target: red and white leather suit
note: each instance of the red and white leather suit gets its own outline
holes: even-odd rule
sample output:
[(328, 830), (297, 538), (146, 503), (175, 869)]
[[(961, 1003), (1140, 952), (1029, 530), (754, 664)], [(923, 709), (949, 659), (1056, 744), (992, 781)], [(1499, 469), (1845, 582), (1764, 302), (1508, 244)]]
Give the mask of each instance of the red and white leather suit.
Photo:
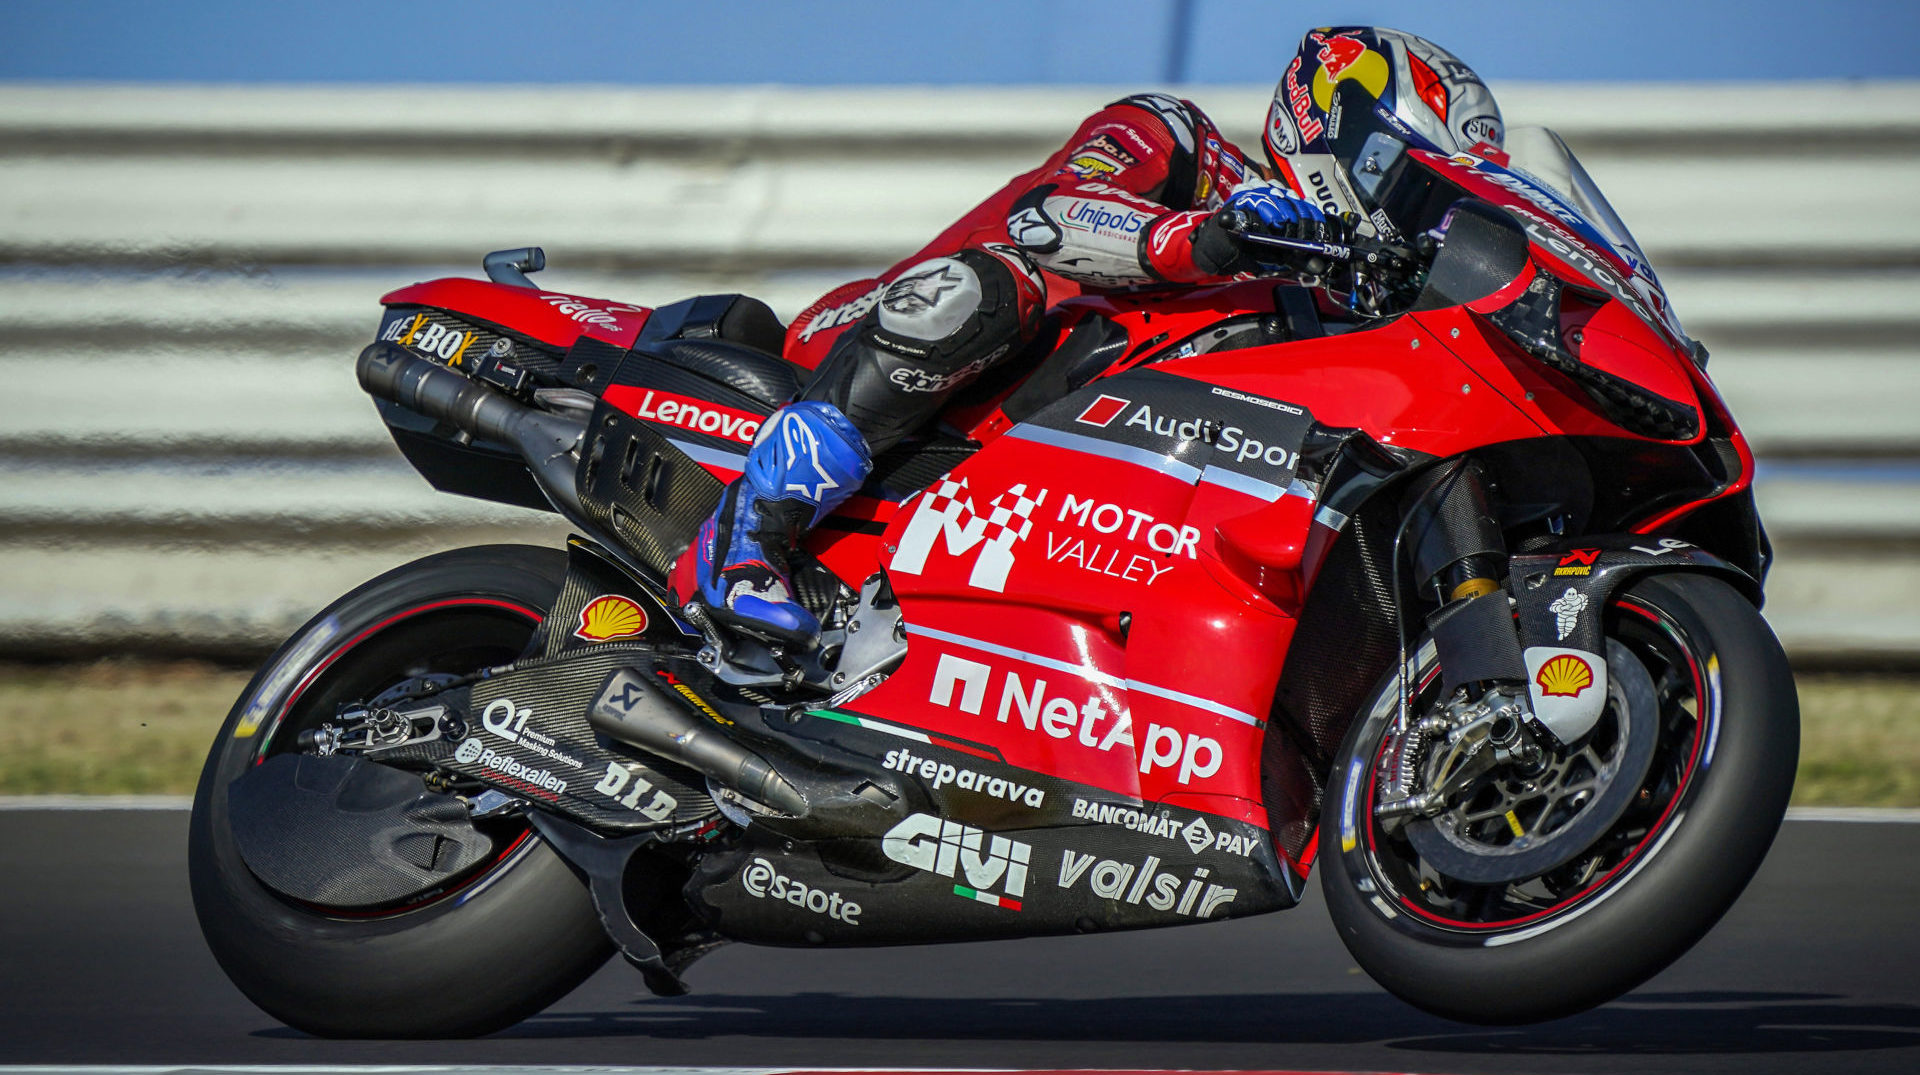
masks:
[(1261, 172), (1191, 103), (1158, 93), (1118, 100), (1086, 119), (1068, 141), (1037, 168), (1015, 178), (913, 255), (876, 278), (843, 285), (806, 309), (788, 328), (786, 358), (815, 372), (798, 398), (833, 403), (849, 416), (877, 455), (930, 418), (956, 389), (1010, 356), (1033, 334), (1048, 303), (1081, 293), (1165, 281), (1192, 282), (1209, 276), (1194, 262), (1193, 240), (1197, 227), (1245, 180), (1262, 178)]

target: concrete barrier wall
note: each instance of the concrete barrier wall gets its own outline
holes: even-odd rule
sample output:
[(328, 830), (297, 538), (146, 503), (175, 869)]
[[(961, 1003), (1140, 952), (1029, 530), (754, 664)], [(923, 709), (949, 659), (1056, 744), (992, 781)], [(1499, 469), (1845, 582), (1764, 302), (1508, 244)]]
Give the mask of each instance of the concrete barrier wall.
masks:
[[(1038, 157), (1121, 88), (855, 91), (364, 88), (16, 87), (0, 88), (0, 455), (0, 652), (258, 650), (350, 584), (422, 552), (479, 539), (551, 540), (552, 517), (434, 494), (399, 461), (351, 376), (351, 357), (369, 336), (383, 291), (429, 275), (477, 274), (485, 250), (536, 243), (548, 249), (552, 288), (653, 305), (698, 292), (748, 291), (788, 316), (832, 285), (902, 256)], [(1761, 503), (1782, 551), (1769, 613), (1797, 656), (1811, 660), (1920, 652), (1920, 394), (1920, 86), (1906, 84), (1733, 86), (1496, 86), (1511, 122), (1552, 125), (1567, 137), (1649, 251), (1689, 329), (1714, 351), (1711, 369), (1762, 453)], [(1222, 86), (1186, 90), (1243, 145), (1256, 146), (1265, 90)]]

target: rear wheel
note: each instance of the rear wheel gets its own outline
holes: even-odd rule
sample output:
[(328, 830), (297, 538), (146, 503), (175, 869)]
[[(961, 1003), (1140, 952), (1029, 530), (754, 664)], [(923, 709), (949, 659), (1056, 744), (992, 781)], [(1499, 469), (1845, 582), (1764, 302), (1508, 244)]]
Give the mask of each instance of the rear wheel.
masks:
[[(1725, 582), (1706, 575), (1672, 574), (1640, 577), (1613, 597), (1606, 619), (1611, 701), (1588, 739), (1517, 774), (1508, 765), (1489, 773), (1435, 818), (1398, 824), (1377, 815), (1397, 711), (1395, 680), (1390, 676), (1342, 745), (1322, 821), (1323, 889), (1340, 935), (1361, 966), (1385, 988), (1426, 1011), (1471, 1023), (1520, 1023), (1554, 1018), (1601, 1004), (1645, 981), (1690, 948), (1729, 908), (1760, 865), (1781, 822), (1792, 785), (1798, 749), (1798, 701), (1784, 655), (1756, 609)], [(1416, 679), (1415, 718), (1439, 707), (1437, 668), (1427, 646)]]
[(244, 864), (231, 830), (227, 786), (269, 756), (293, 751), (298, 734), (333, 716), (342, 704), (390, 696), (420, 682), (445, 681), (512, 660), (523, 650), (557, 594), (567, 563), (561, 551), (523, 546), (492, 546), (457, 550), (412, 562), (366, 584), (324, 609), (271, 658), (237, 701), (212, 749), (196, 793), (189, 846), (192, 893), (204, 935), (217, 960), (241, 991), (268, 1013), (297, 1029), (329, 1037), (442, 1037), (484, 1034), (515, 1023), (574, 989), (613, 952), (582, 883), (523, 820), (475, 823), (493, 849), (462, 874), (380, 907), (332, 907), (290, 899), (265, 886)]

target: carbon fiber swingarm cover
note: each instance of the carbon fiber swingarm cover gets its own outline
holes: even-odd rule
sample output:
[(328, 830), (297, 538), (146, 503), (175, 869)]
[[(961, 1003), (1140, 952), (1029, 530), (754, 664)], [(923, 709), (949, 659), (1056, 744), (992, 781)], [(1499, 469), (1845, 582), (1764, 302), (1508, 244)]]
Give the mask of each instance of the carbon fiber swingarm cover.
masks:
[(233, 834), (244, 863), (261, 881), (282, 894), (299, 900), (346, 908), (367, 908), (390, 904), (426, 891), (478, 864), (493, 850), (491, 841), (472, 827), (465, 804), (455, 797), (428, 791), (418, 775), (355, 757), (284, 754), (270, 758), (233, 782), (228, 789)]

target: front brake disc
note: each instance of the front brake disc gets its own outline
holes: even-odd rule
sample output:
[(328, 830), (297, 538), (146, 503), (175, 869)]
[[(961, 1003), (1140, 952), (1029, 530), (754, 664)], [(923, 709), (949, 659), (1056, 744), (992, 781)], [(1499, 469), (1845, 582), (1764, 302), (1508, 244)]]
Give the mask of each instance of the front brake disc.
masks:
[[(1659, 733), (1659, 711), (1653, 679), (1638, 659), (1617, 640), (1607, 639), (1609, 705), (1602, 719), (1611, 716), (1617, 731), (1611, 752), (1602, 758), (1595, 745), (1598, 736), (1589, 735), (1580, 750), (1556, 759), (1547, 772), (1548, 779), (1516, 793), (1496, 789), (1493, 803), (1484, 803), (1477, 793), (1436, 816), (1410, 821), (1405, 834), (1422, 859), (1443, 875), (1470, 884), (1505, 884), (1532, 878), (1572, 861), (1599, 840), (1619, 819), (1634, 800), (1655, 755)], [(1566, 802), (1588, 788), (1592, 792), (1566, 813)], [(1481, 780), (1481, 788), (1503, 777), (1498, 770)]]

